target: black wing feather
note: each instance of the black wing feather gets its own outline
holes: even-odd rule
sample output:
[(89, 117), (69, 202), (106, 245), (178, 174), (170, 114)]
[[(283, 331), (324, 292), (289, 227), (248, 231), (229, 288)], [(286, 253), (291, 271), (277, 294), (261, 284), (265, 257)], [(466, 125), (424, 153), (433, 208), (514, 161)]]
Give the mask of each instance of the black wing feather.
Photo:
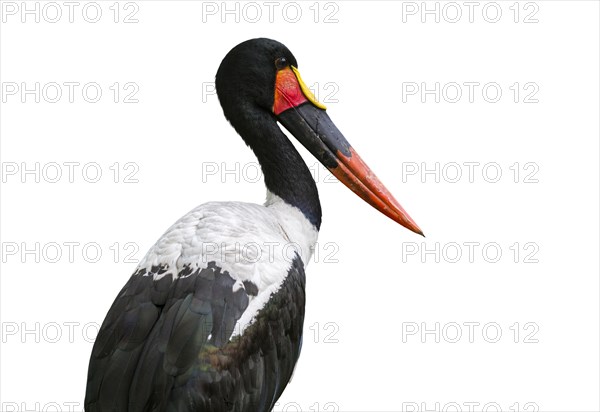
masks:
[(230, 340), (236, 323), (248, 306), (249, 296), (257, 292), (247, 285), (234, 288), (235, 279), (211, 262), (207, 268), (193, 272), (186, 267), (175, 281), (169, 274), (156, 282), (152, 274), (166, 271), (166, 267), (153, 267), (150, 273), (141, 272), (135, 273), (116, 298), (99, 332), (90, 361), (85, 406), (87, 411), (128, 411), (132, 412), (163, 411), (270, 411), (290, 379), (300, 351), (304, 311), (304, 272), (301, 260), (296, 258), (281, 288), (258, 313), (252, 325), (240, 336)]

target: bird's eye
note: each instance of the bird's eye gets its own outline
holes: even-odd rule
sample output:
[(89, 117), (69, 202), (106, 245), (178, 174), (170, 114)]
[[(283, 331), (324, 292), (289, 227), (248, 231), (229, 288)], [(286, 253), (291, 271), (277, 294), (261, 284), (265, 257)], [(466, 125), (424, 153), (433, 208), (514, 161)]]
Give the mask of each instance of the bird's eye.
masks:
[(286, 68), (288, 66), (288, 62), (286, 58), (284, 57), (280, 57), (275, 60), (275, 65), (278, 71), (279, 70)]

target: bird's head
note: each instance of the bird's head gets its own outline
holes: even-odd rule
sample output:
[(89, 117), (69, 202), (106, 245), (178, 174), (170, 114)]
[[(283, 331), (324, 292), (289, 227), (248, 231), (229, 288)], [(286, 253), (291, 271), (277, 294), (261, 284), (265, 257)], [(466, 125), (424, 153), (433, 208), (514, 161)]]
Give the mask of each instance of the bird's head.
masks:
[(258, 38), (243, 42), (233, 48), (226, 56), (219, 67), (216, 77), (216, 90), (225, 115), (237, 129), (252, 124), (267, 115), (274, 122), (278, 121), (303, 145), (339, 180), (365, 201), (390, 218), (412, 231), (422, 235), (422, 231), (354, 150), (326, 113), (326, 107), (317, 101), (300, 76), (296, 59), (287, 47), (272, 39)]
[[(274, 102), (275, 82), (278, 70), (278, 65), (285, 61), (287, 66), (297, 66), (296, 59), (284, 45), (274, 40), (263, 38), (257, 38), (240, 43), (229, 52), (223, 60), (216, 75), (216, 83), (217, 93), (228, 118), (233, 117), (247, 105), (257, 106), (270, 112)], [(227, 113), (229, 107), (234, 108), (235, 112)]]

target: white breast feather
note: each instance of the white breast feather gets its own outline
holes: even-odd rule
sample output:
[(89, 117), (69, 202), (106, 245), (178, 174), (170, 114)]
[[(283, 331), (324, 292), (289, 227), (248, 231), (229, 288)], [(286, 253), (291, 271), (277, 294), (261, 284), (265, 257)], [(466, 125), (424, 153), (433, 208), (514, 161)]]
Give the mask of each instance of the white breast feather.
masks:
[(234, 289), (244, 288), (242, 281), (250, 281), (258, 287), (258, 295), (250, 298), (250, 304), (238, 322), (233, 335), (240, 334), (251, 323), (255, 315), (281, 286), (287, 275), (296, 251), (306, 266), (311, 257), (318, 233), (315, 227), (306, 218), (298, 208), (291, 206), (275, 195), (268, 193), (265, 205), (237, 202), (211, 202), (198, 206), (173, 224), (148, 252), (139, 264), (138, 269), (145, 268), (148, 273), (153, 265), (167, 265), (167, 273), (153, 275), (155, 281), (169, 274), (176, 278), (186, 264), (193, 270), (206, 268), (209, 262), (213, 262), (235, 280)]

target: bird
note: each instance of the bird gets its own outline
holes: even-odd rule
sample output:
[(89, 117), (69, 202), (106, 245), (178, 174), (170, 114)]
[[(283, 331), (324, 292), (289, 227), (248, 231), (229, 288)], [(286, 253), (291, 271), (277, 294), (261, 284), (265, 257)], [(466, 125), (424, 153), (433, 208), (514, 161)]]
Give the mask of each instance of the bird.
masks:
[(216, 92), (225, 117), (254, 153), (261, 167), (267, 192), (265, 204), (237, 202), (212, 202), (201, 204), (175, 222), (147, 252), (112, 304), (98, 332), (89, 361), (84, 407), (87, 412), (238, 411), (271, 411), (290, 380), (301, 351), (305, 306), (305, 266), (309, 260), (321, 226), (322, 214), (316, 183), (302, 157), (283, 131), (281, 125), (338, 179), (361, 198), (385, 215), (413, 232), (422, 235), (422, 231), (355, 151), (301, 78), (296, 58), (286, 46), (272, 39), (256, 38), (240, 43), (228, 52), (218, 68), (215, 79)]

